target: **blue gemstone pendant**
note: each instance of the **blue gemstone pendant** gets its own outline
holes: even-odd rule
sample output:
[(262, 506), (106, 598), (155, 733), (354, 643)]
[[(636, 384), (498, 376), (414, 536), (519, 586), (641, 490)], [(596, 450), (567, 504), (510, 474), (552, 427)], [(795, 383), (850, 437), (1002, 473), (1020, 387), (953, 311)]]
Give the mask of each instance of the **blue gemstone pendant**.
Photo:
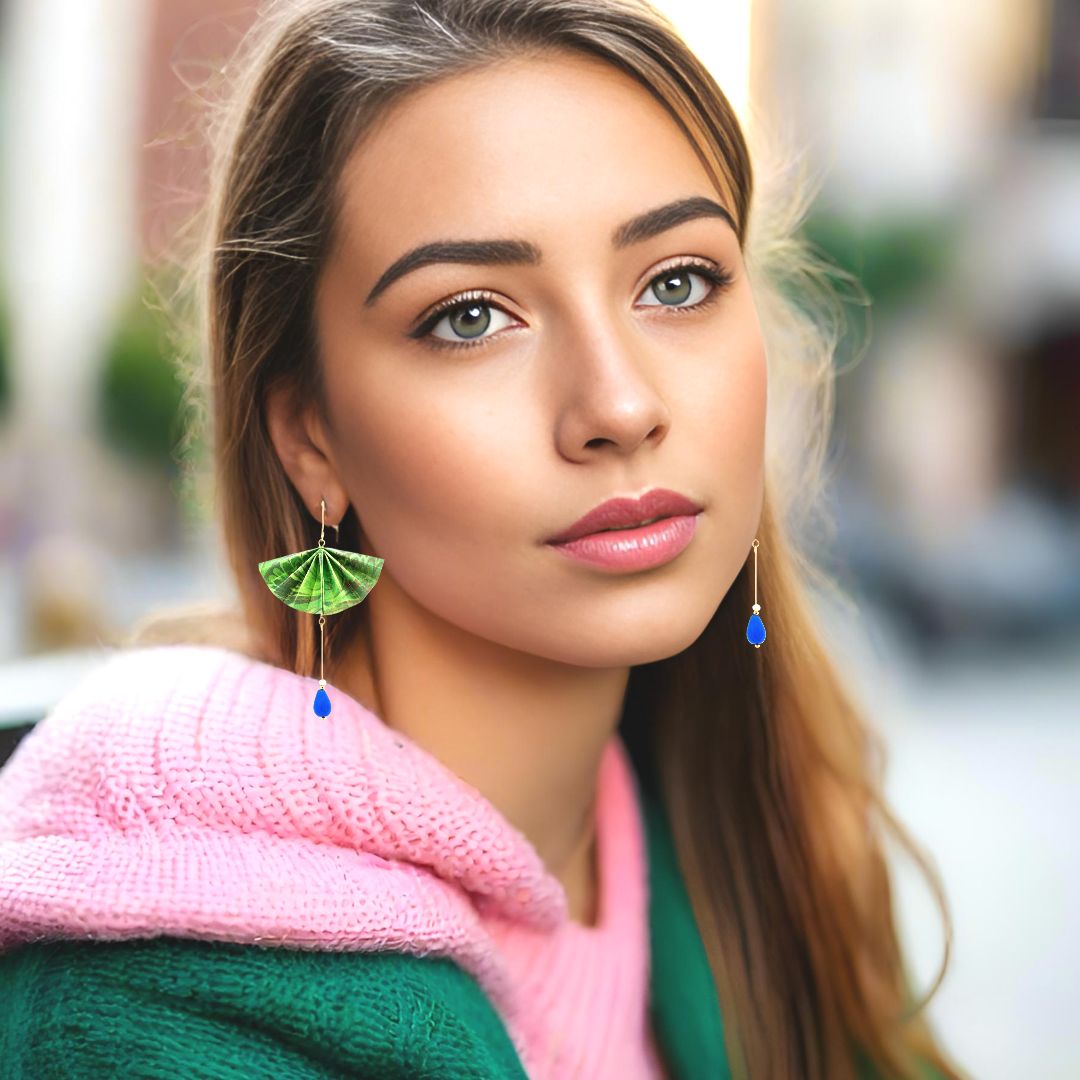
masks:
[(760, 542), (755, 538), (752, 544), (754, 559), (754, 602), (752, 606), (753, 613), (748, 622), (746, 630), (747, 640), (756, 648), (760, 648), (766, 637), (766, 630), (763, 622), (759, 614), (761, 606), (757, 601), (757, 550)]
[(313, 704), (313, 710), (315, 714), (321, 717), (325, 717), (329, 715), (331, 711), (331, 703), (328, 695), (325, 689), (325, 681), (320, 679), (320, 687), (315, 696)]

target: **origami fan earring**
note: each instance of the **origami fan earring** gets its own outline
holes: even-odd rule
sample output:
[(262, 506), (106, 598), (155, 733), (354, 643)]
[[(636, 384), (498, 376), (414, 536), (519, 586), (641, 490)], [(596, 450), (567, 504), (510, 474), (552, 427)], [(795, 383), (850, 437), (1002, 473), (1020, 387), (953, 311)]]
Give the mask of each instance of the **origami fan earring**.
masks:
[(322, 718), (330, 714), (331, 706), (324, 675), (324, 628), (326, 615), (337, 613), (361, 602), (377, 582), (384, 563), (384, 559), (325, 546), (325, 500), (321, 500), (321, 531), (317, 546), (303, 551), (260, 562), (258, 568), (270, 591), (286, 604), (300, 611), (319, 615), (320, 644), (320, 669), (319, 688), (313, 701), (313, 711)]
[(761, 606), (757, 601), (757, 550), (760, 542), (755, 538), (752, 545), (754, 556), (754, 603), (752, 607), (753, 613), (748, 622), (746, 632), (747, 640), (758, 649), (765, 640), (766, 632), (764, 624), (759, 614)]

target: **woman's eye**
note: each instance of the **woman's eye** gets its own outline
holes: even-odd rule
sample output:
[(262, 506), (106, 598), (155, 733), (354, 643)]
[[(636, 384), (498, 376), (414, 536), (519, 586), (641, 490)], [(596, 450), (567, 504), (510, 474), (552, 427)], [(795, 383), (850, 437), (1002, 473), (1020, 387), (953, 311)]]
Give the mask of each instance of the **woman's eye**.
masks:
[[(480, 342), (491, 336), (488, 331), (496, 331), (514, 323), (507, 312), (481, 297), (457, 302), (432, 315), (418, 332), (416, 336), (429, 336), (439, 343), (454, 346), (467, 346), (474, 342)], [(449, 337), (434, 332), (445, 324)]]
[[(481, 345), (507, 326), (515, 325), (515, 321), (486, 291), (458, 297), (440, 306), (409, 334), (411, 338), (424, 340), (433, 347), (464, 348)], [(642, 295), (650, 298), (643, 306), (670, 308), (674, 312), (702, 309), (711, 304), (732, 281), (732, 277), (723, 267), (693, 263), (672, 266), (655, 275)], [(435, 332), (445, 327), (445, 333)]]
[(679, 309), (698, 308), (712, 301), (719, 290), (731, 282), (731, 277), (724, 271), (697, 264), (688, 264), (668, 268), (654, 277), (642, 295), (651, 298), (643, 306), (658, 306)]

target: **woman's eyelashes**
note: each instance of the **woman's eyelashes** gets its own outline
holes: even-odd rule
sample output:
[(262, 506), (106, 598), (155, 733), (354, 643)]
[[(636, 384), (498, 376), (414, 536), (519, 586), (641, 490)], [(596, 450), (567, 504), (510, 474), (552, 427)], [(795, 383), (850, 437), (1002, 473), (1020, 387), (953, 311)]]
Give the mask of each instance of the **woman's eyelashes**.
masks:
[[(447, 299), (436, 306), (408, 336), (437, 348), (468, 348), (481, 345), (496, 335), (486, 333), (494, 325), (496, 331), (512, 324), (512, 317), (499, 304), (495, 295), (486, 290), (472, 290)], [(650, 298), (641, 306), (668, 309), (676, 315), (692, 311), (700, 311), (712, 304), (734, 279), (724, 267), (716, 263), (685, 259), (678, 263), (663, 269), (652, 278), (642, 294)], [(452, 337), (442, 337), (433, 332), (443, 322)], [(501, 328), (492, 318), (492, 311), (501, 315), (507, 320)]]

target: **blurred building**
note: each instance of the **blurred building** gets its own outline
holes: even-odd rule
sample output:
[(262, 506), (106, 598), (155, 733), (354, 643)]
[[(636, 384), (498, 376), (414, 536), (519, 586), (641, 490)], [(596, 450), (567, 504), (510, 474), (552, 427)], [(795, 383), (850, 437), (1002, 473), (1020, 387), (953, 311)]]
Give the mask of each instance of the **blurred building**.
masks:
[(838, 379), (838, 506), (841, 572), (896, 613), (929, 659), (951, 642), (968, 647), (985, 636), (1015, 646), (1080, 628), (1080, 431), (1073, 419), (1080, 404), (1080, 200), (1078, 4), (1007, 1), (943, 6), (924, 0), (895, 3), (837, 0), (811, 5), (772, 0), (761, 6), (755, 26), (755, 101), (786, 140), (803, 147), (823, 183), (809, 228), (814, 239), (863, 280), (874, 303), (864, 317), (868, 347)]

